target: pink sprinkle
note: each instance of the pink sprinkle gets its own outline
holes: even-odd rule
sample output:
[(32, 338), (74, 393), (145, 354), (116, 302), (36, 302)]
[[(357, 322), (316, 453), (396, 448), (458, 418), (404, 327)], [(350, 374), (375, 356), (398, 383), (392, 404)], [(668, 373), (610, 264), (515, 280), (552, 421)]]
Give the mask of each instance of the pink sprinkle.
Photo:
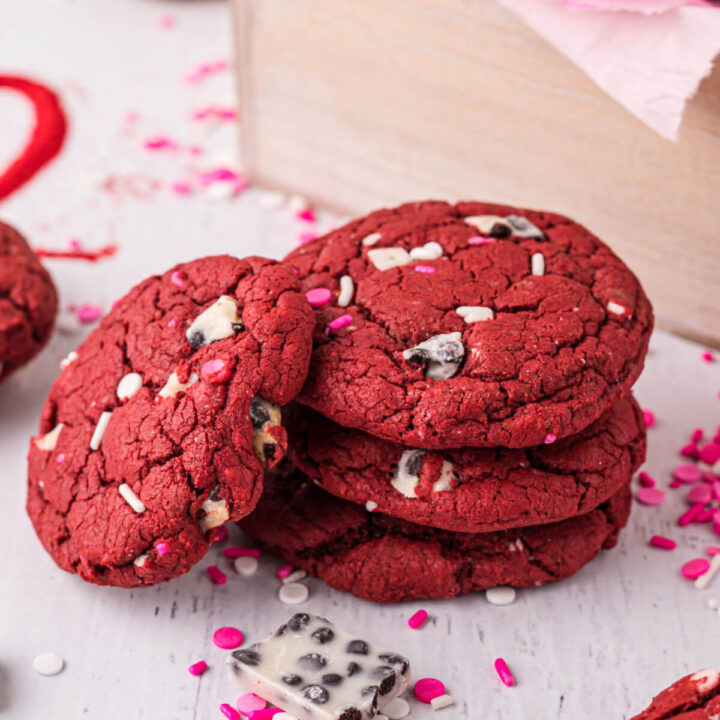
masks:
[(219, 60), (221, 61), (208, 62), (200, 64), (183, 78), (185, 82), (192, 84), (202, 81), (206, 76), (223, 71), (228, 69), (230, 65), (229, 61), (225, 60)]
[(283, 711), (279, 708), (264, 708), (266, 709), (256, 710), (250, 713), (247, 720), (271, 720), (273, 716)]
[(172, 272), (170, 277), (171, 283), (180, 288), (184, 288), (186, 285), (184, 274), (180, 271), (177, 270)]
[(506, 686), (511, 687), (515, 684), (515, 679), (503, 658), (499, 658), (493, 663), (497, 673), (501, 680)]
[(236, 709), (243, 715), (249, 715), (255, 711), (261, 710), (267, 707), (267, 701), (253, 693), (246, 693), (237, 698), (236, 704)]
[(428, 612), (422, 609), (416, 612), (409, 618), (408, 623), (409, 627), (413, 629), (419, 629), (428, 617)]
[(655, 535), (650, 538), (650, 545), (665, 550), (672, 550), (676, 548), (677, 544), (674, 540), (663, 536)]
[(665, 493), (659, 489), (651, 487), (643, 487), (638, 490), (636, 494), (636, 499), (645, 505), (654, 506), (662, 504), (665, 500)]
[(226, 575), (216, 566), (213, 565), (207, 568), (207, 572), (210, 578), (214, 583), (222, 585), (226, 583), (227, 579)]
[(716, 514), (716, 515), (713, 521), (712, 527), (714, 532), (719, 536), (720, 536), (720, 514)]
[(710, 557), (720, 554), (720, 547), (712, 546), (708, 546), (706, 549), (706, 552)]
[(167, 326), (168, 328), (172, 328), (176, 326), (178, 323), (177, 319), (172, 319), (168, 322)]
[(689, 491), (687, 497), (688, 502), (692, 504), (699, 504), (703, 505), (709, 502), (712, 498), (712, 489), (708, 484), (702, 483), (704, 484), (698, 484), (692, 487)]
[(677, 465), (673, 471), (673, 477), (678, 481), (682, 483), (691, 483), (698, 482), (701, 478), (701, 471), (696, 465), (685, 464), (685, 465)]
[(215, 384), (224, 383), (228, 381), (231, 375), (231, 368), (225, 361), (219, 358), (215, 358), (204, 363), (201, 368), (201, 375), (207, 382)]
[(237, 118), (238, 114), (235, 109), (212, 106), (209, 106), (193, 111), (190, 116), (192, 121), (200, 121), (212, 119), (217, 120), (233, 120)]
[(312, 289), (305, 293), (310, 305), (316, 308), (324, 305), (331, 301), (332, 297), (331, 291), (327, 288), (322, 287)]
[(240, 175), (230, 168), (224, 167), (219, 167), (212, 170), (206, 171), (199, 175), (199, 182), (202, 187), (207, 187), (215, 182), (219, 182), (231, 180), (244, 180), (243, 176)]
[(701, 355), (701, 359), (705, 362), (713, 362), (714, 358), (714, 356), (712, 352), (708, 350), (705, 350)]
[(168, 553), (170, 549), (168, 545), (165, 543), (161, 542), (156, 544), (155, 549), (158, 555), (163, 555)]
[(168, 14), (164, 14), (159, 19), (159, 26), (165, 29), (169, 29), (175, 26), (176, 20), (174, 16)]
[(170, 188), (173, 193), (177, 195), (183, 196), (188, 195), (192, 193), (192, 186), (189, 182), (183, 181), (176, 181), (171, 184)]
[(65, 460), (65, 456), (63, 453), (59, 453), (56, 458), (57, 464), (63, 464)]
[(669, 488), (674, 489), (681, 487), (683, 483), (679, 482), (681, 481), (674, 480), (669, 483)]
[(715, 499), (720, 501), (720, 481), (717, 480), (712, 483), (712, 491), (715, 498)]
[(260, 558), (260, 550), (255, 548), (237, 547), (228, 547), (223, 550), (223, 554), (226, 558), (233, 559), (240, 557), (246, 557)]
[(303, 232), (298, 235), (298, 244), (305, 244), (311, 241), (316, 239), (319, 235), (313, 232)]
[(720, 444), (713, 442), (709, 442), (700, 448), (699, 455), (700, 460), (708, 465), (712, 465), (720, 459)]
[(215, 535), (212, 543), (219, 543), (227, 539), (228, 535), (227, 526), (223, 525), (215, 529)]
[(316, 216), (314, 210), (311, 208), (307, 207), (296, 212), (296, 217), (300, 220), (312, 223), (316, 222)]
[(441, 696), (446, 693), (446, 689), (443, 683), (439, 680), (435, 678), (422, 678), (415, 683), (414, 690), (415, 697), (422, 702), (429, 704), (433, 699)]
[(709, 561), (705, 558), (697, 558), (685, 563), (682, 567), (682, 573), (685, 578), (694, 579), (704, 574), (710, 567)]
[(200, 661), (191, 665), (188, 669), (190, 674), (196, 676), (200, 675), (206, 671), (208, 667), (207, 663), (204, 661)]
[(146, 140), (144, 144), (145, 149), (150, 150), (177, 150), (179, 146), (173, 139), (167, 136), (156, 136)]
[(717, 512), (715, 508), (710, 508), (699, 513), (695, 519), (695, 523), (700, 523), (702, 524), (711, 522), (714, 518)]
[(701, 441), (703, 437), (703, 430), (699, 428), (698, 428), (693, 431), (691, 438), (692, 443), (697, 443)]
[(336, 318), (328, 324), (328, 328), (331, 330), (337, 330), (342, 328), (352, 323), (352, 316), (349, 314), (345, 314)]
[(547, 433), (544, 439), (544, 443), (547, 444), (551, 444), (557, 441), (557, 435), (553, 433)]
[(277, 573), (277, 578), (283, 579), (289, 576), (294, 570), (294, 566), (290, 564), (286, 564), (279, 569)]
[(490, 237), (478, 236), (474, 236), (468, 239), (468, 245), (482, 245), (495, 243), (495, 238)]
[(434, 266), (422, 265), (418, 265), (414, 266), (414, 271), (426, 274), (433, 274), (437, 272), (436, 268)]
[(699, 452), (698, 447), (696, 442), (691, 442), (681, 448), (680, 452), (681, 456), (689, 458), (695, 460), (699, 459)]
[(655, 423), (656, 418), (653, 412), (649, 410), (645, 409), (643, 412), (643, 417), (645, 422), (646, 428), (651, 428)]
[(101, 309), (97, 306), (87, 304), (79, 307), (76, 311), (76, 316), (81, 323), (91, 323), (96, 321), (101, 317), (102, 313)]
[(677, 523), (680, 526), (685, 526), (689, 524), (694, 521), (697, 517), (704, 509), (702, 503), (697, 503), (689, 509), (678, 518)]
[(226, 703), (220, 704), (220, 711), (230, 720), (241, 720), (241, 715), (230, 705)]
[(656, 483), (655, 479), (650, 476), (647, 472), (641, 471), (638, 477), (640, 484), (645, 487), (655, 487)]
[(202, 147), (198, 145), (192, 145), (188, 147), (188, 151), (190, 155), (196, 156), (200, 155), (204, 152)]
[(243, 641), (243, 634), (239, 629), (231, 627), (221, 627), (214, 632), (213, 637), (213, 643), (218, 647), (222, 649), (234, 649), (240, 646)]

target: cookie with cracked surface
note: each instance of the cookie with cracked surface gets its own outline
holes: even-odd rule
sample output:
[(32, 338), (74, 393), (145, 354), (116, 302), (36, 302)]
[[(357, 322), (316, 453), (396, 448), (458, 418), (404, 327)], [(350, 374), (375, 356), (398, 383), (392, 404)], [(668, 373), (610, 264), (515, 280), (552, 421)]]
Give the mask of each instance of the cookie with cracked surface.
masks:
[(94, 583), (129, 587), (154, 584), (182, 574), (203, 556), (220, 524), (243, 517), (253, 509), (261, 493), (264, 465), (272, 465), (282, 457), (286, 439), (277, 406), (289, 402), (303, 385), (310, 357), (313, 319), (311, 309), (290, 269), (267, 259), (221, 256), (195, 260), (143, 281), (122, 298), (77, 351), (77, 355), (58, 377), (43, 408), (39, 435), (30, 441), (27, 509), (40, 540), (59, 566)]
[(11, 226), (0, 222), (0, 382), (38, 353), (50, 337), (58, 307), (58, 300), (55, 287), (49, 274), (32, 251), (23, 236)]
[(475, 202), (452, 204), (428, 201), (377, 211), (298, 248), (285, 259), (296, 269), (306, 290), (323, 287), (331, 290), (332, 300), (316, 309), (315, 345), (309, 378), (299, 399), (335, 421), (405, 445), (429, 449), (474, 446), (530, 447), (541, 444), (547, 436), (565, 437), (583, 430), (629, 390), (642, 368), (653, 321), (652, 309), (637, 279), (611, 250), (581, 225), (559, 215)]
[(500, 585), (534, 587), (571, 576), (600, 552), (615, 545), (618, 533), (629, 517), (631, 494), (627, 486), (591, 512), (561, 522), (490, 533), (458, 533), (426, 527), (375, 512), (367, 512), (359, 506), (327, 494), (297, 472), (288, 476), (276, 472), (266, 479), (267, 489), (255, 511), (239, 523), (241, 528), (272, 552), (314, 576), (322, 578), (332, 587), (371, 601), (387, 603), (418, 599), (447, 598)]
[(290, 454), (296, 465), (323, 489), (338, 497), (360, 504), (372, 503), (380, 512), (416, 523), (459, 532), (486, 532), (558, 521), (591, 511), (628, 483), (645, 458), (646, 436), (643, 413), (633, 398), (627, 397), (617, 401), (605, 415), (579, 434), (556, 442), (527, 449), (469, 448), (434, 451), (412, 449), (356, 430), (344, 428), (305, 407), (295, 405), (289, 414)]
[(650, 706), (644, 711), (631, 720), (715, 720), (720, 717), (720, 675), (716, 669), (708, 668), (682, 678), (654, 698)]

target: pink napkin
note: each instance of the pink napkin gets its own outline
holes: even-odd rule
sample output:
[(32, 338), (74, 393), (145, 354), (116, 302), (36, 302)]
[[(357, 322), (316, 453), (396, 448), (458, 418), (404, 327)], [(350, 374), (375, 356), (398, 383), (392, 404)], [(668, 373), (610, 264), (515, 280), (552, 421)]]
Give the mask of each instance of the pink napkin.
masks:
[(690, 3), (679, 0), (498, 0), (587, 73), (598, 85), (628, 110), (665, 138), (677, 141), (684, 108), (697, 89), (701, 80), (711, 73), (713, 60), (720, 52), (720, 6), (701, 2)]

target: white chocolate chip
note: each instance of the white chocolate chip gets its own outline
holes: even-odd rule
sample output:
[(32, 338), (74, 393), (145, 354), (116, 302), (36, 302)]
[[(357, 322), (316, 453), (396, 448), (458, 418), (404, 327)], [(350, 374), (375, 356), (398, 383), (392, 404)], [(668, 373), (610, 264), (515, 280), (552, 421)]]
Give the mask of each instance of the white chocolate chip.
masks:
[(136, 558), (133, 562), (134, 565), (140, 568), (144, 567), (145, 563), (149, 558), (150, 556), (146, 553), (142, 554)]
[(412, 249), (409, 253), (410, 257), (414, 260), (435, 260), (441, 257), (443, 253), (443, 248), (438, 242), (430, 241), (424, 245)]
[(511, 227), (513, 236), (528, 238), (543, 239), (545, 234), (535, 225), (525, 218), (515, 215), (510, 215), (505, 218), (505, 222)]
[(307, 586), (297, 583), (290, 583), (281, 586), (278, 595), (279, 599), (286, 604), (300, 604), (305, 602), (309, 596), (309, 591)]
[(141, 375), (137, 373), (129, 373), (122, 378), (118, 384), (116, 392), (117, 396), (120, 400), (132, 398), (140, 389), (143, 383)]
[(462, 317), (466, 323), (470, 324), (471, 323), (489, 321), (494, 319), (494, 312), (491, 308), (483, 306), (461, 306), (456, 309), (456, 313)]
[(196, 383), (200, 380), (199, 376), (194, 372), (191, 373), (187, 382), (182, 384), (178, 379), (177, 373), (173, 372), (169, 377), (165, 386), (159, 391), (158, 395), (163, 398), (174, 397), (180, 393), (185, 391), (192, 385)]
[(454, 700), (449, 694), (445, 694), (440, 696), (433, 698), (430, 703), (433, 710), (439, 710), (450, 706), (454, 704)]
[(34, 439), (35, 446), (40, 450), (45, 451), (51, 451), (55, 449), (61, 431), (63, 427), (63, 423), (59, 423), (49, 432), (44, 435)]
[(113, 411), (104, 411), (101, 415), (98, 421), (91, 439), (90, 442), (90, 449), (94, 451), (98, 450), (102, 442), (103, 437), (111, 417)]
[(410, 449), (403, 451), (393, 478), (391, 484), (399, 493), (406, 497), (413, 499), (417, 497), (416, 490), (419, 480), (420, 471), (422, 466), (422, 459), (425, 453), (421, 450)]
[(712, 690), (720, 684), (720, 673), (716, 670), (712, 668), (708, 668), (695, 673), (690, 677), (690, 681), (695, 682), (697, 691), (701, 693), (705, 693)]
[(353, 299), (354, 293), (354, 283), (352, 279), (349, 275), (343, 275), (340, 279), (340, 292), (337, 301), (339, 307), (347, 307)]
[(42, 653), (33, 659), (33, 669), (39, 674), (45, 676), (53, 676), (58, 674), (64, 669), (64, 659), (55, 653)]
[(459, 332), (434, 336), (403, 352), (403, 357), (410, 363), (426, 365), (425, 376), (435, 380), (447, 380), (455, 375), (464, 357), (465, 350), (461, 340), (463, 334)]
[(443, 459), (439, 479), (433, 483), (433, 492), (444, 492), (449, 491), (453, 488), (451, 484), (455, 477), (453, 464)]
[(250, 417), (254, 428), (253, 439), (253, 448), (258, 459), (265, 465), (274, 459), (273, 455), (266, 457), (267, 453), (276, 451), (274, 446), (279, 444), (271, 431), (275, 427), (280, 427), (282, 423), (282, 414), (280, 408), (258, 396), (253, 396), (250, 407)]
[(118, 492), (136, 513), (141, 514), (146, 510), (145, 506), (140, 499), (127, 484), (123, 483), (118, 486)]
[(242, 556), (235, 559), (233, 564), (236, 572), (244, 577), (250, 577), (256, 573), (258, 566), (258, 560), (251, 556)]
[(618, 315), (626, 315), (627, 309), (622, 305), (613, 301), (608, 301), (607, 308), (608, 312)]
[(299, 582), (307, 577), (307, 572), (301, 569), (296, 569), (289, 574), (285, 577), (281, 579), (282, 584), (286, 584)]
[(227, 502), (223, 499), (214, 500), (208, 498), (201, 507), (205, 514), (199, 521), (201, 527), (204, 532), (222, 525), (229, 520), (229, 512)]
[(410, 711), (410, 707), (406, 700), (400, 697), (396, 697), (383, 707), (383, 713), (391, 720), (401, 720), (407, 716)]
[(381, 238), (381, 233), (372, 233), (365, 237), (362, 241), (362, 245), (367, 246), (372, 246), (376, 244)]
[(708, 607), (712, 610), (716, 610), (720, 609), (720, 598), (712, 598), (708, 600)]
[(502, 217), (494, 215), (481, 215), (477, 216), (470, 216), (463, 219), (465, 223), (475, 227), (480, 232), (488, 236), (496, 225), (505, 226), (510, 229), (509, 224)]
[(515, 588), (508, 586), (494, 586), (496, 587), (488, 588), (485, 592), (486, 598), (492, 605), (508, 605), (514, 602), (516, 596), (516, 592)]
[(545, 259), (542, 253), (534, 253), (531, 258), (531, 271), (533, 276), (543, 276), (545, 273)]
[(370, 500), (369, 500), (365, 503), (365, 507), (366, 511), (371, 512), (375, 511), (378, 507), (378, 503), (374, 501)]
[(384, 271), (392, 268), (409, 264), (412, 260), (409, 253), (404, 248), (389, 247), (391, 248), (381, 248), (368, 251), (368, 257), (377, 270)]
[(186, 332), (186, 339), (195, 350), (231, 336), (242, 328), (242, 322), (237, 313), (238, 309), (236, 300), (228, 295), (222, 295), (218, 300), (197, 316)]

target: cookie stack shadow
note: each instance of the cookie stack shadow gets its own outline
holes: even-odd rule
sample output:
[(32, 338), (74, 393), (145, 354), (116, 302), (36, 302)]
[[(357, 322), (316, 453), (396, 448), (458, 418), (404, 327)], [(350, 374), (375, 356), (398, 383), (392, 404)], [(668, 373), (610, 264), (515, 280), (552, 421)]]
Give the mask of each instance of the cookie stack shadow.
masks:
[(449, 597), (499, 586), (533, 587), (570, 577), (602, 551), (613, 547), (631, 512), (630, 480), (646, 456), (645, 422), (630, 389), (642, 369), (652, 325), (652, 309), (633, 273), (600, 241), (579, 224), (561, 216), (479, 203), (448, 204), (427, 202), (374, 213), (297, 249), (286, 258), (307, 290), (330, 300), (316, 303), (315, 345), (308, 379), (298, 401), (283, 412), (289, 435), (289, 464), (268, 474), (258, 509), (239, 522), (244, 531), (276, 555), (341, 590), (377, 602)]

